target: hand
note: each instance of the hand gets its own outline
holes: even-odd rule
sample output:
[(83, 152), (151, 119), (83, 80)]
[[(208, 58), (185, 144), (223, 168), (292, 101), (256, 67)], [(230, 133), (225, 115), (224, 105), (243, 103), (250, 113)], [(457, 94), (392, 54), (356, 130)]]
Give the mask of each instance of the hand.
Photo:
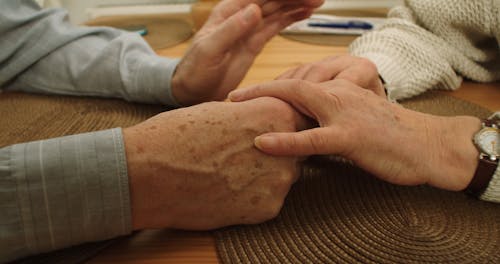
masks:
[(375, 64), (369, 60), (364, 58), (347, 55), (337, 56), (328, 57), (320, 61), (307, 64), (288, 70), (277, 78), (277, 80), (292, 79), (298, 79), (318, 83), (324, 82), (336, 79), (340, 79), (347, 80), (359, 86), (372, 91), (376, 94), (385, 98), (387, 97), (383, 84), (379, 76), (377, 68)]
[(291, 23), (309, 17), (314, 9), (322, 4), (324, 0), (224, 0), (215, 7), (207, 22), (195, 36), (192, 45), (178, 66), (172, 81), (172, 92), (177, 101), (183, 105), (191, 105), (202, 102), (225, 99), (228, 93), (237, 87), (252, 64), (255, 58), (267, 42), (270, 39)]
[(439, 117), (405, 109), (396, 104), (392, 104), (370, 91), (344, 80), (336, 80), (320, 84), (297, 80), (287, 80), (267, 83), (244, 90), (238, 90), (230, 94), (230, 99), (235, 101), (247, 100), (261, 96), (272, 96), (288, 102), (301, 112), (317, 120), (321, 127), (296, 133), (275, 133), (265, 134), (255, 139), (256, 146), (264, 152), (276, 155), (289, 155), (334, 154), (342, 156), (353, 161), (360, 167), (384, 180), (395, 184), (408, 185), (428, 184), (443, 189), (456, 191), (465, 189), (471, 180), (477, 165), (479, 153), (471, 141), (473, 134), (479, 130), (481, 126), (479, 119), (471, 117)]
[(241, 103), (214, 102), (163, 113), (135, 126), (123, 130), (130, 183), (133, 225), (135, 229), (163, 227), (200, 230), (217, 228), (229, 225), (259, 223), (275, 217), (278, 213), (289, 189), (298, 178), (297, 163), (298, 159), (293, 157), (275, 157), (264, 154), (254, 147), (253, 140), (259, 134), (275, 131), (289, 132), (304, 128), (305, 123), (303, 117), (287, 104), (274, 98), (259, 98), (259, 99)]

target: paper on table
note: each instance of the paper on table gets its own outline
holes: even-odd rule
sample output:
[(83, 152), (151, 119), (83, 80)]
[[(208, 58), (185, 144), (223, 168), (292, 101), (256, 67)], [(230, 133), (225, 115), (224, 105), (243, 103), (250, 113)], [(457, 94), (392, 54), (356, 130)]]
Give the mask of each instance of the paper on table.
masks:
[[(295, 23), (284, 29), (281, 33), (308, 34), (319, 34), (354, 35), (361, 35), (374, 29), (381, 25), (386, 19), (385, 18), (365, 17), (349, 17), (328, 15), (316, 14), (309, 18)], [(359, 21), (369, 23), (373, 25), (373, 29), (347, 28), (314, 27), (308, 25), (311, 23), (344, 23), (349, 21)]]

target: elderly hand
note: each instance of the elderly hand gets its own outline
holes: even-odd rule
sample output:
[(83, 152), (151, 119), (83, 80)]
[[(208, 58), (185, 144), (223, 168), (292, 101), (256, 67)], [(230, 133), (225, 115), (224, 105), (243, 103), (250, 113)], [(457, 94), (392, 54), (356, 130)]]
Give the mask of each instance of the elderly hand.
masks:
[(254, 147), (253, 138), (260, 134), (270, 132), (290, 132), (305, 128), (305, 119), (286, 103), (273, 98), (260, 98), (242, 103), (213, 102), (163, 113), (135, 126), (123, 130), (126, 151), (130, 184), (133, 225), (135, 229), (163, 227), (198, 230), (218, 228), (229, 225), (259, 223), (275, 217), (279, 213), (286, 195), (298, 176), (297, 157), (275, 157), (263, 153)]
[(336, 154), (351, 160), (360, 167), (384, 180), (395, 184), (408, 185), (428, 184), (435, 187), (456, 191), (465, 189), (471, 180), (477, 166), (479, 153), (472, 142), (472, 137), (481, 127), (480, 119), (470, 117), (440, 117), (412, 111), (391, 103), (370, 91), (344, 80), (336, 80), (320, 84), (297, 80), (285, 80), (258, 85), (246, 90), (237, 90), (230, 94), (230, 100), (241, 101), (263, 96), (272, 96), (288, 102), (301, 112), (317, 120), (321, 127), (296, 133), (267, 133), (255, 139), (255, 145), (265, 153), (289, 156), (319, 154)]
[(177, 101), (183, 105), (191, 105), (207, 101), (223, 100), (231, 90), (235, 89), (241, 81), (252, 64), (255, 58), (267, 42), (270, 39), (291, 23), (309, 17), (314, 9), (320, 6), (324, 0), (222, 0), (214, 9), (207, 22), (195, 36), (192, 45), (178, 66), (172, 81), (172, 92)]
[(386, 96), (383, 84), (379, 77), (378, 71), (376, 65), (368, 59), (347, 55), (337, 56), (328, 57), (320, 61), (307, 64), (288, 70), (277, 78), (277, 80), (292, 79), (298, 79), (318, 83), (324, 82), (336, 79), (340, 79), (347, 80), (361, 87), (371, 90), (376, 94), (385, 98)]

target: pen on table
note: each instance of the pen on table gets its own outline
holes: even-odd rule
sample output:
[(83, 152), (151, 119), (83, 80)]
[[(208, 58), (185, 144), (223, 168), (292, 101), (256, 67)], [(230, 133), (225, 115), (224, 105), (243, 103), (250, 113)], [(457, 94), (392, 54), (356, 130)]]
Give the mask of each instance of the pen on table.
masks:
[(360, 29), (369, 30), (373, 29), (373, 25), (370, 23), (362, 21), (346, 21), (344, 22), (312, 22), (308, 23), (309, 28), (310, 27), (321, 27), (330, 28), (349, 29)]

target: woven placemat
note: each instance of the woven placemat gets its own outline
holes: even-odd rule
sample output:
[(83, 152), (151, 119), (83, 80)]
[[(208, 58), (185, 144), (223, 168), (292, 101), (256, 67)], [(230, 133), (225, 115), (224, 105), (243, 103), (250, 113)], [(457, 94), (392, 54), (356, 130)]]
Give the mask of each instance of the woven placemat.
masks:
[[(224, 263), (275, 263), (382, 262), (499, 262), (500, 234), (500, 211), (497, 205), (479, 201), (460, 193), (445, 192), (426, 187), (398, 187), (381, 182), (361, 171), (348, 165), (321, 160), (307, 163), (303, 170), (303, 176), (293, 188), (279, 218), (261, 225), (232, 227), (215, 232), (219, 256)], [(4, 130), (0, 128), (0, 146), (29, 141), (135, 124), (166, 109), (157, 106), (127, 103), (120, 100), (51, 96), (16, 93), (1, 93), (0, 98), (0, 113)], [(485, 118), (490, 112), (472, 104), (438, 93), (431, 93), (405, 103), (406, 107), (441, 115), (471, 114)], [(59, 252), (29, 259), (27, 263), (79, 263), (106, 246), (108, 242), (86, 246), (72, 251)]]
[(0, 147), (17, 143), (74, 134), (111, 128), (131, 126), (165, 110), (162, 106), (128, 103), (122, 100), (57, 96), (42, 95), (6, 92), (0, 94), (0, 115), (2, 119), (2, 126), (9, 129), (0, 129)]
[[(2, 119), (2, 129), (0, 129), (0, 147), (18, 143), (86, 132), (118, 127), (127, 127), (140, 122), (166, 109), (159, 106), (136, 104), (128, 103), (121, 100), (52, 96), (7, 92), (9, 93), (0, 93), (0, 115)], [(15, 262), (17, 264), (29, 264), (56, 263), (60, 264), (83, 263), (120, 239), (108, 241), (89, 243), (49, 253), (22, 259)]]
[[(425, 186), (413, 187), (396, 186), (382, 182), (359, 169), (344, 163), (336, 163), (323, 158), (317, 158), (307, 162), (303, 170), (301, 179), (294, 185), (279, 216), (275, 219), (260, 225), (230, 227), (215, 232), (218, 254), (223, 263), (429, 263), (500, 263), (500, 205), (480, 201), (464, 194), (444, 191)], [(431, 93), (404, 103), (406, 107), (425, 112), (441, 115), (459, 115), (468, 114), (484, 118), (488, 116), (489, 111), (478, 106), (440, 93)]]

